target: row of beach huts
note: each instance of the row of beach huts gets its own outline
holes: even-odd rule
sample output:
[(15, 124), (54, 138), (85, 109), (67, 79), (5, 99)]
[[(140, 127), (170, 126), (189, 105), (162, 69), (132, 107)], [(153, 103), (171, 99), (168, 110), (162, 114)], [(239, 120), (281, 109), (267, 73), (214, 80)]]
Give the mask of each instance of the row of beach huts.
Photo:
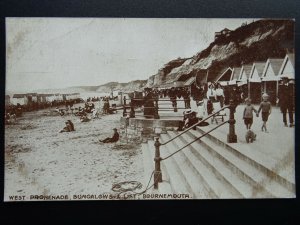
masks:
[(8, 95), (5, 96), (5, 105), (27, 105), (31, 103), (50, 103), (54, 101), (60, 102), (63, 101), (79, 99), (81, 94), (77, 93), (61, 94), (60, 93), (52, 94), (45, 94), (31, 93), (27, 93), (25, 94), (13, 94), (12, 96)]
[[(270, 101), (275, 105), (278, 97), (279, 86), (281, 81), (283, 77), (288, 77), (290, 83), (294, 83), (295, 77), (295, 58), (294, 53), (289, 53), (283, 58), (270, 58), (265, 61), (254, 62), (250, 64), (244, 64), (239, 67), (230, 67), (226, 68), (219, 74), (216, 77), (212, 82), (215, 83), (219, 83), (225, 88), (229, 88), (232, 86), (238, 86), (241, 91), (247, 96), (251, 98), (255, 102), (260, 102), (262, 93), (267, 93), (270, 97)], [(196, 77), (194, 76), (183, 82), (178, 86), (185, 86), (185, 87), (193, 85), (195, 83)]]

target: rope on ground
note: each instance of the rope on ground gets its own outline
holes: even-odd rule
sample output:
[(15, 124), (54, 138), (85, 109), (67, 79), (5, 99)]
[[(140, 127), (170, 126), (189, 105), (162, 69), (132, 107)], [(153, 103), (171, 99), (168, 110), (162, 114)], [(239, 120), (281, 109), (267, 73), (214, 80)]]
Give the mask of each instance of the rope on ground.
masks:
[[(149, 187), (152, 178), (154, 174), (154, 171), (152, 171), (150, 178), (146, 187), (142, 192), (135, 192), (135, 190), (140, 189), (141, 189), (143, 185), (140, 182), (136, 181), (125, 181), (118, 183), (113, 184), (111, 190), (119, 193), (118, 196), (122, 195), (120, 194), (124, 194), (127, 192), (132, 192), (135, 196), (143, 194), (155, 185), (153, 184), (150, 186)], [(132, 187), (125, 187), (128, 185)]]

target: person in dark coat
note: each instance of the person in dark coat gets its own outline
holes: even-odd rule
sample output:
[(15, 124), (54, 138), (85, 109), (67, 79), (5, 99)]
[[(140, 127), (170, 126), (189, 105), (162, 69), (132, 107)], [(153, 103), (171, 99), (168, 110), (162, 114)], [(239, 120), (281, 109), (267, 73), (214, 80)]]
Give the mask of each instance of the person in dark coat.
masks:
[(236, 86), (233, 86), (232, 90), (230, 92), (229, 99), (232, 100), (235, 106), (239, 105), (240, 101), (240, 95), (239, 91)]
[(177, 96), (177, 92), (173, 86), (169, 92), (170, 101), (172, 102), (172, 106), (173, 108), (177, 108), (177, 101), (176, 100)]
[[(177, 131), (182, 131), (189, 128), (190, 127), (194, 125), (199, 122), (199, 120), (196, 116), (196, 112), (195, 112), (191, 110), (188, 110), (183, 113), (183, 120), (181, 121), (179, 121), (179, 125)], [(196, 130), (196, 127), (192, 128), (195, 130)]]
[(104, 139), (105, 140), (99, 140), (100, 142), (107, 143), (114, 143), (118, 141), (119, 139), (119, 133), (118, 133), (116, 128), (112, 129), (114, 130), (114, 133), (112, 137), (110, 139), (109, 137)]
[(154, 105), (155, 107), (154, 103), (154, 99), (153, 101), (154, 98), (153, 95), (151, 91), (149, 91), (144, 98), (144, 116), (147, 118), (153, 118), (155, 110)]
[(190, 109), (191, 108), (190, 103), (190, 94), (188, 90), (186, 89), (184, 90), (183, 91), (183, 96), (185, 105), (185, 109)]
[(287, 77), (283, 77), (282, 80), (283, 84), (279, 86), (279, 104), (281, 111), (283, 115), (283, 122), (285, 126), (288, 126), (287, 121), (287, 115), (286, 117), (287, 111), (289, 116), (290, 127), (293, 127), (294, 125), (293, 113), (294, 107), (294, 85), (289, 83), (289, 79)]

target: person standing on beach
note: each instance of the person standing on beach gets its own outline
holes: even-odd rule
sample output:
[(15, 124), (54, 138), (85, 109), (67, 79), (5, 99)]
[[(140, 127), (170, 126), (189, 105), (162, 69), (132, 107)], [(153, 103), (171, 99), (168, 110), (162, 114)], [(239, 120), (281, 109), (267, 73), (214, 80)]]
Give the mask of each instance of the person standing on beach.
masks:
[(262, 114), (262, 118), (263, 124), (261, 128), (262, 132), (264, 128), (265, 132), (269, 132), (267, 130), (266, 123), (268, 120), (268, 118), (271, 113), (271, 104), (268, 100), (269, 97), (265, 92), (262, 96), (263, 100), (260, 104), (257, 115), (258, 114), (259, 114), (261, 110)]

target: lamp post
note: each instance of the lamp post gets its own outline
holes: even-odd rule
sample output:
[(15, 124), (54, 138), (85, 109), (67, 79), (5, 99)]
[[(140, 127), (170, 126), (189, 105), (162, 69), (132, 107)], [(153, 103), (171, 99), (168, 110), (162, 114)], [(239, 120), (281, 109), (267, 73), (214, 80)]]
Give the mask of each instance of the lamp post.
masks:
[(123, 105), (123, 117), (126, 117), (127, 114), (126, 107), (127, 106)]
[(154, 189), (158, 189), (158, 183), (161, 182), (162, 182), (162, 174), (160, 166), (161, 157), (160, 156), (160, 145), (161, 145), (159, 141), (159, 138), (156, 138), (156, 140), (154, 144), (155, 148), (155, 156), (154, 160), (155, 162), (154, 179)]
[(235, 124), (236, 122), (234, 116), (235, 111), (236, 107), (236, 106), (231, 98), (229, 106), (230, 113), (229, 118), (229, 132), (227, 136), (227, 142), (230, 143), (237, 143), (237, 135), (235, 133)]

